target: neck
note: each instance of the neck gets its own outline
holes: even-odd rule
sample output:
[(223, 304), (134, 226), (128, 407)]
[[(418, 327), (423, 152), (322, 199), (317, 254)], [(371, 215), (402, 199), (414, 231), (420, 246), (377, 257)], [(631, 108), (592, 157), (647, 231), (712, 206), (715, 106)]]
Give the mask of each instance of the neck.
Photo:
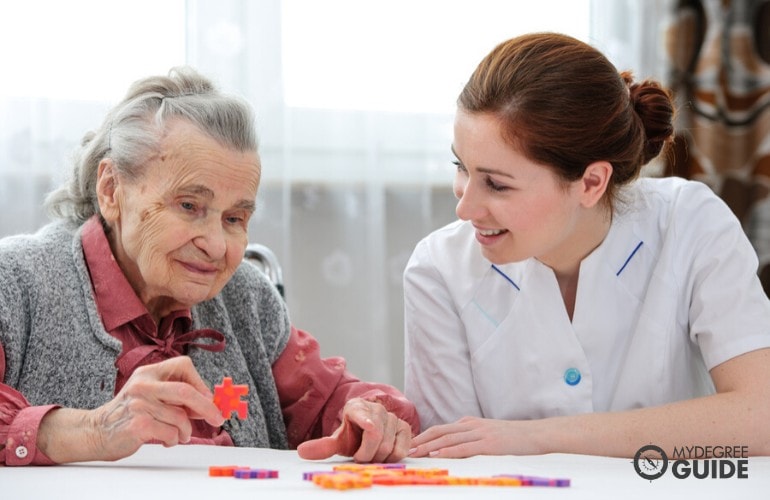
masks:
[(609, 231), (612, 219), (611, 211), (604, 208), (597, 207), (586, 212), (572, 231), (572, 236), (562, 243), (557, 251), (538, 259), (552, 269), (558, 278), (571, 279), (576, 279), (581, 262), (589, 255), (603, 242)]
[(559, 251), (540, 260), (552, 269), (557, 280), (570, 319), (572, 319), (576, 298), (577, 287), (581, 262), (589, 255), (603, 242), (609, 231), (612, 219), (611, 210), (597, 207), (587, 213), (577, 225), (572, 233), (574, 236), (564, 243)]

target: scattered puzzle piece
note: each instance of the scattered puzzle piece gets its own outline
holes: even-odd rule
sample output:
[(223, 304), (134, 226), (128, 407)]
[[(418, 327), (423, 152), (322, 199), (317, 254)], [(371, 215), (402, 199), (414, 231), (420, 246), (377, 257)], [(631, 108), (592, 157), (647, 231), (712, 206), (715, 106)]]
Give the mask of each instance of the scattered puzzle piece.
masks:
[(234, 475), (235, 478), (242, 479), (259, 479), (278, 478), (278, 471), (269, 469), (255, 469), (244, 468), (240, 469), (236, 469)]
[[(345, 490), (352, 489), (369, 488), (374, 485), (383, 486), (418, 485), (449, 486), (454, 485), (520, 487), (533, 486), (556, 487), (570, 487), (571, 479), (507, 474), (503, 474), (485, 477), (474, 477), (452, 476), (447, 469), (431, 468), (409, 468), (404, 464), (343, 464), (332, 467), (334, 470), (304, 472), (302, 478), (326, 489)], [(209, 466), (209, 476), (233, 477), (240, 479), (256, 479), (279, 478), (279, 471), (270, 469), (255, 469), (230, 465), (228, 466)]]
[(364, 488), (373, 485), (393, 486), (404, 485), (457, 485), (517, 487), (528, 486), (570, 487), (570, 479), (503, 474), (487, 477), (470, 477), (452, 476), (447, 469), (429, 468), (408, 468), (401, 464), (344, 464), (333, 467), (332, 471), (320, 471), (303, 473), (303, 479), (310, 480), (315, 484), (324, 488), (341, 490), (355, 488)]
[(216, 477), (232, 477), (237, 466), (209, 466), (209, 476)]
[(243, 401), (239, 398), (248, 394), (248, 385), (233, 385), (231, 377), (224, 377), (221, 385), (216, 385), (214, 389), (214, 404), (221, 409), (222, 415), (226, 418), (231, 418), (233, 412), (237, 412), (240, 419), (245, 419), (247, 416), (247, 410), (248, 406), (246, 401)]
[(247, 467), (231, 466), (209, 466), (209, 476), (216, 477), (234, 477), (238, 479), (254, 479), (279, 478), (279, 471), (271, 469), (255, 469)]
[(358, 488), (366, 488), (371, 487), (373, 483), (371, 478), (352, 472), (339, 471), (326, 474), (314, 475), (312, 481), (323, 488), (330, 489), (344, 490)]
[(511, 478), (520, 480), (523, 486), (538, 486), (561, 487), (569, 487), (571, 483), (570, 479), (564, 478), (551, 478), (535, 476), (515, 475), (504, 475), (493, 476), (497, 478)]

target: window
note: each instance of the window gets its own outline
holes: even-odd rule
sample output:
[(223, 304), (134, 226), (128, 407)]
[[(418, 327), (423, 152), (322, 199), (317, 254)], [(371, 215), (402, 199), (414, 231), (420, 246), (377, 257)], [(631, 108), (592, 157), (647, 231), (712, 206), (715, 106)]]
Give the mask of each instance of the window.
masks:
[(284, 94), (287, 106), (293, 107), (362, 110), (453, 113), (456, 97), (477, 63), (498, 43), (517, 34), (535, 31), (561, 31), (585, 41), (589, 39), (589, 0), (542, 0), (537, 2), (506, 0), (322, 0), (293, 0), (282, 2), (282, 31)]
[(145, 75), (166, 73), (171, 66), (185, 64), (185, 0), (133, 0), (129, 2), (89, 0), (19, 0), (3, 2), (0, 8), (0, 62), (4, 75), (0, 85), (0, 97), (26, 97), (69, 100), (116, 101), (125, 93), (127, 83)]

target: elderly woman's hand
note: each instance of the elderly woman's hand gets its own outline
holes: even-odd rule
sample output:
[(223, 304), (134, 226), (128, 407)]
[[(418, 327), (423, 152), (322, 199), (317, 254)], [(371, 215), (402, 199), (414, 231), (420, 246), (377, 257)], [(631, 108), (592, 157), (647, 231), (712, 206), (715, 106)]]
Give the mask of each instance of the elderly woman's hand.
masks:
[(42, 420), (38, 436), (38, 448), (57, 463), (90, 460), (115, 460), (131, 455), (144, 443), (158, 442), (166, 446), (171, 446), (189, 441), (192, 432), (191, 419), (202, 419), (214, 426), (222, 426), (224, 419), (220, 411), (213, 403), (213, 395), (198, 374), (189, 358), (181, 356), (137, 369), (114, 399), (102, 406), (91, 411), (66, 409), (59, 409), (51, 412)]
[(313, 460), (324, 459), (336, 454), (346, 456), (351, 456), (358, 462), (368, 462), (379, 463), (399, 461), (407, 455), (411, 445), (412, 432), (409, 424), (386, 410), (383, 405), (358, 398), (354, 398), (347, 402), (343, 410), (343, 422), (332, 436), (307, 441), (299, 445), (297, 450), (301, 458)]

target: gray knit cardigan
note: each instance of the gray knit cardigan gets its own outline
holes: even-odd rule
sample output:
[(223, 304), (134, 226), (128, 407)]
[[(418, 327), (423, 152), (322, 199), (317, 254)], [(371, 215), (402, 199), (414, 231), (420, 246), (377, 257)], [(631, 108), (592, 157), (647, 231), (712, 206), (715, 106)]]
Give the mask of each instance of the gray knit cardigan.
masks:
[[(34, 234), (9, 237), (0, 240), (0, 342), (5, 349), (6, 369), (4, 383), (20, 391), (33, 406), (55, 404), (71, 408), (93, 409), (113, 399), (116, 375), (115, 361), (121, 350), (121, 343), (106, 332), (99, 317), (83, 252), (79, 228), (55, 221)], [(248, 384), (248, 419), (231, 418), (224, 426), (237, 446), (264, 447), (283, 449), (288, 447), (285, 427), (271, 367), (287, 344), (291, 327), (284, 303), (267, 278), (251, 264), (243, 263), (217, 297), (192, 307), (193, 328), (211, 328), (224, 333), (226, 346), (223, 352), (209, 352), (191, 346), (189, 355), (201, 376), (211, 388), (228, 375), (236, 384)]]

